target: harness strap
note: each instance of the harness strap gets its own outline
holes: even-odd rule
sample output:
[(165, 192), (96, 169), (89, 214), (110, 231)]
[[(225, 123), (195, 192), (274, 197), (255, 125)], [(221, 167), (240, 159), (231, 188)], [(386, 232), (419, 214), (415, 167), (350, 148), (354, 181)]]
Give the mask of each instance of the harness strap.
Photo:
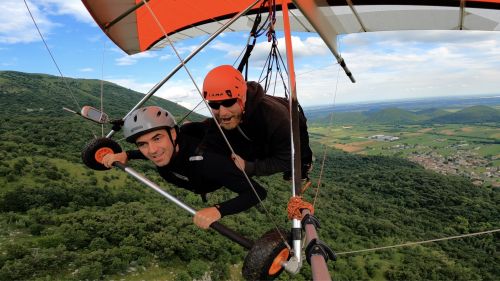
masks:
[(240, 133), (246, 140), (251, 141), (252, 141), (244, 132), (238, 124), (237, 128)]
[[(198, 146), (195, 152), (196, 155), (189, 157), (189, 161), (191, 162), (198, 161), (203, 161), (203, 155), (202, 157), (204, 150), (199, 146)], [(208, 202), (207, 197), (207, 193), (205, 192), (201, 193), (199, 193), (203, 203), (207, 203)]]
[[(265, 27), (269, 17), (266, 20), (263, 25), (259, 27), (262, 19), (261, 15), (267, 2), (267, 0), (262, 2), (262, 3), (257, 14), (251, 30), (249, 36), (254, 38), (251, 43), (247, 44), (246, 48), (245, 53), (242, 58), (238, 67), (237, 68), (242, 74), (243, 72), (246, 80), (248, 80), (248, 61), (252, 51), (255, 46), (256, 40), (262, 33), (263, 28)], [(273, 14), (271, 11), (271, 3), (269, 6), (269, 15)], [(275, 18), (273, 15), (272, 25), (274, 25)], [(250, 42), (250, 37), (248, 41)], [(245, 72), (242, 71), (245, 70)]]
[(256, 37), (254, 37), (252, 43), (247, 45), (245, 53), (241, 60), (239, 65), (237, 69), (241, 72), (243, 73), (244, 68), (246, 67), (245, 72), (245, 80), (248, 80), (248, 61), (252, 51), (255, 45), (256, 41)]

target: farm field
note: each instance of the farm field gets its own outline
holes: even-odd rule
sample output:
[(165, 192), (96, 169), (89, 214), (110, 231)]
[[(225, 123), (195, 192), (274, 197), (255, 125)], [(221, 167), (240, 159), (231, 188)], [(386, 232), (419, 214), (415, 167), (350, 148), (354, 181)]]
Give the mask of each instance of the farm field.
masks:
[(500, 187), (500, 128), (494, 124), (484, 124), (480, 125), (470, 124), (465, 125), (457, 124), (433, 125), (383, 125), (372, 124), (364, 125), (340, 126), (336, 125), (328, 126), (317, 125), (309, 128), (311, 141), (348, 152), (367, 155), (382, 155), (402, 157), (443, 174), (455, 174), (469, 178), (475, 185), (490, 185), (496, 187)]

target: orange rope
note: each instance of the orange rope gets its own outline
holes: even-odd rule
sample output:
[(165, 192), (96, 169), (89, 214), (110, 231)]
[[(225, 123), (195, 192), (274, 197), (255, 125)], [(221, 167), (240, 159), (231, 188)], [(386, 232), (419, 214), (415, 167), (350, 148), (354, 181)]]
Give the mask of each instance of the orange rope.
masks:
[(298, 196), (293, 196), (295, 197), (291, 197), (288, 203), (287, 212), (288, 210), (288, 218), (291, 219), (302, 219), (302, 215), (301, 210), (304, 209), (308, 209), (312, 215), (313, 213), (314, 215), (314, 208), (312, 204), (303, 200), (302, 197)]
[(309, 180), (307, 180), (303, 185), (300, 192), (301, 195), (304, 194), (307, 189), (311, 186), (312, 182)]

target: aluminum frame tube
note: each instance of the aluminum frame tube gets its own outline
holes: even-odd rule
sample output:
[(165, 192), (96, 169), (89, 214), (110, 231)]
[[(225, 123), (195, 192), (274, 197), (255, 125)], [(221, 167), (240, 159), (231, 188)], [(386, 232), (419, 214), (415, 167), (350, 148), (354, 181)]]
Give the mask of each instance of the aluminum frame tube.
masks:
[[(283, 1), (282, 6), (283, 21), (286, 50), (286, 56), (287, 60), (289, 89), (290, 89), (291, 95), (289, 102), (291, 124), (290, 125), (291, 140), (292, 178), (292, 196), (295, 197), (300, 191), (301, 166), (300, 161), (301, 157), (300, 144), (300, 139), (297, 95), (292, 43), (291, 38), (291, 32), (290, 21), (288, 13), (288, 1)], [(301, 249), (301, 221), (297, 219), (292, 219), (292, 231), (293, 253), (299, 269), (302, 264)]]
[[(116, 162), (112, 164), (125, 172), (149, 187), (153, 189), (162, 195), (170, 201), (179, 207), (185, 210), (189, 213), (194, 216), (196, 214), (196, 210), (187, 205), (180, 200), (175, 197), (167, 192), (161, 189), (159, 186), (131, 168), (119, 162)], [(248, 250), (252, 249), (254, 242), (220, 223), (218, 221), (211, 223), (210, 227), (218, 232), (222, 235), (237, 243), (241, 246)]]
[(133, 169), (118, 162), (115, 162), (114, 165), (118, 167), (144, 184), (153, 189), (162, 195), (170, 201), (188, 212), (192, 215), (196, 215), (196, 210), (195, 210), (178, 199), (169, 193), (160, 188), (158, 185), (146, 178), (141, 174), (137, 172)]
[[(249, 6), (244, 10), (237, 14), (226, 23), (222, 26), (208, 38), (203, 42), (180, 63), (163, 79), (159, 82), (138, 102), (122, 119), (123, 121), (134, 111), (139, 108), (152, 96), (178, 71), (198, 53), (203, 49), (213, 40), (221, 33), (227, 29), (231, 25), (242, 16), (252, 9), (260, 0), (256, 0)], [(114, 135), (115, 131), (111, 130), (106, 137), (110, 138)]]
[(336, 37), (338, 34), (334, 28), (329, 22), (327, 18), (319, 8), (317, 2), (327, 2), (324, 0), (291, 0), (295, 5), (301, 12), (313, 27), (323, 40), (334, 56), (339, 64), (344, 70), (346, 74), (353, 83), (355, 83), (355, 80), (347, 66), (344, 60), (340, 55), (336, 49), (335, 43), (336, 41)]

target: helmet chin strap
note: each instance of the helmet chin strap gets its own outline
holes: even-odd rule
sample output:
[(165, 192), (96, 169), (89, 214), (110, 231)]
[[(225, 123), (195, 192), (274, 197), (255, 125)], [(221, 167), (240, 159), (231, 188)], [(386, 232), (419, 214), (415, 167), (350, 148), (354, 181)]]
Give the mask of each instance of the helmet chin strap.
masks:
[(171, 133), (171, 129), (170, 127), (167, 131), (167, 133), (171, 142), (173, 146), (173, 150), (172, 157), (173, 159), (178, 153), (176, 148), (177, 146), (177, 138), (179, 134), (179, 128), (176, 124), (176, 126), (172, 128), (174, 128), (176, 133), (176, 139), (174, 140)]

